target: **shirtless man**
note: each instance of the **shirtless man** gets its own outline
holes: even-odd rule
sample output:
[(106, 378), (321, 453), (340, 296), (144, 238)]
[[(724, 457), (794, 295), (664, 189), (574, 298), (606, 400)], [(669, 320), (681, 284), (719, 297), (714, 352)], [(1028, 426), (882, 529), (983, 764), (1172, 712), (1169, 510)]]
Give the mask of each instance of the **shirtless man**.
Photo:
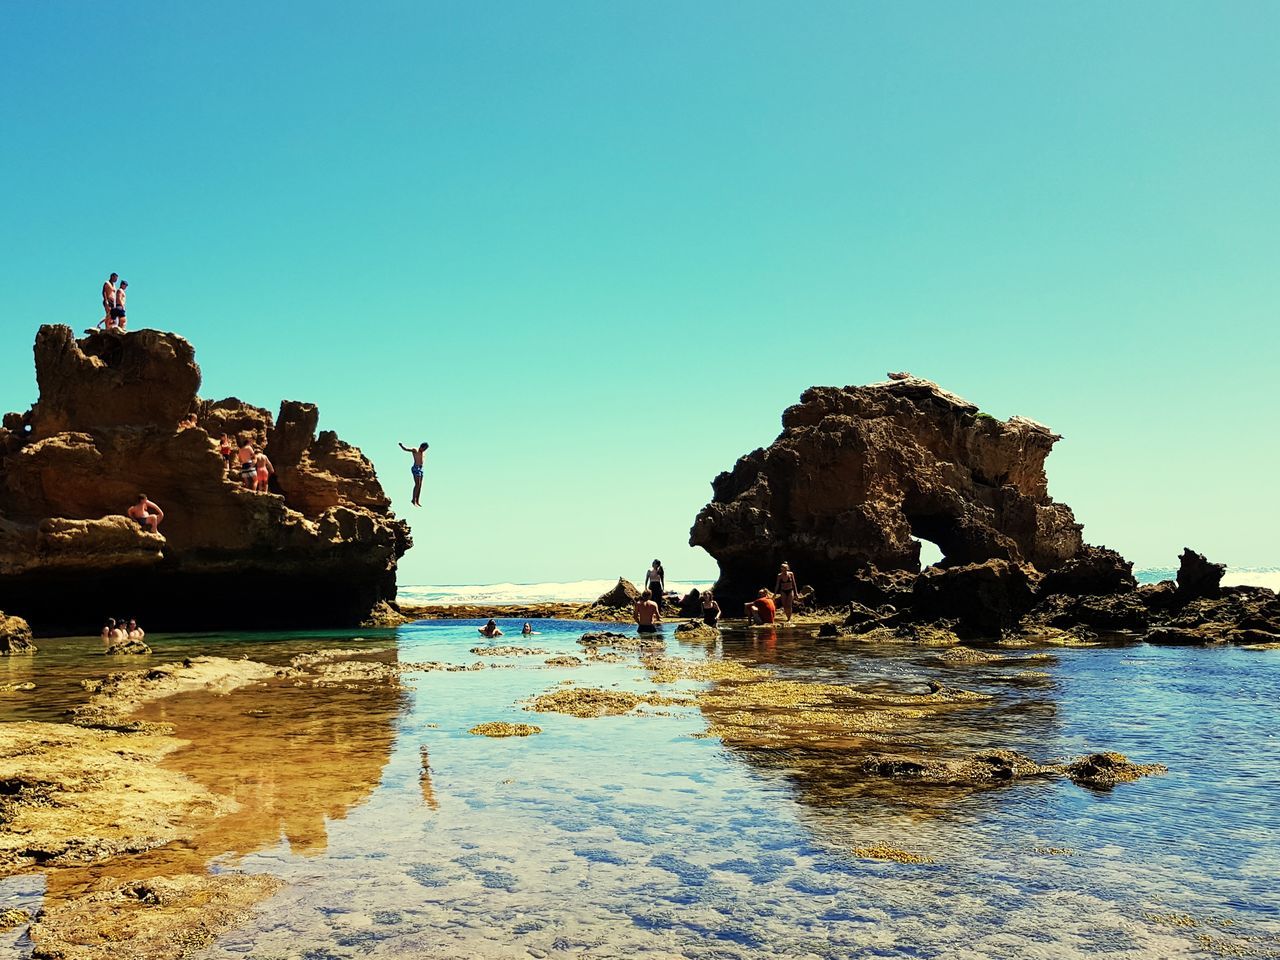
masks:
[(127, 509), (127, 515), (138, 523), (144, 531), (158, 533), (158, 527), (164, 516), (162, 509), (156, 504), (148, 499), (145, 494), (140, 493), (135, 504)]
[(256, 453), (248, 437), (242, 441), (237, 454), (237, 460), (239, 464), (240, 476), (240, 482), (246, 489), (253, 489), (256, 481), (257, 468), (255, 463)]
[(105, 326), (106, 331), (114, 329), (115, 324), (114, 311), (117, 306), (116, 296), (117, 292), (115, 285), (119, 274), (111, 273), (108, 281), (104, 282), (102, 290), (102, 296), (104, 311), (104, 319), (98, 322), (100, 326)]
[(490, 618), (486, 624), (482, 627), (477, 627), (478, 632), (483, 636), (490, 639), (502, 636), (503, 632), (497, 625), (495, 620)]
[(268, 492), (269, 477), (275, 472), (271, 462), (264, 453), (260, 452), (254, 457), (255, 477), (253, 489), (257, 492)]
[(126, 292), (128, 285), (128, 281), (121, 281), (118, 288), (115, 293), (115, 302), (114, 307), (111, 311), (111, 316), (115, 319), (118, 331), (124, 333), (126, 325)]
[(413, 458), (413, 464), (411, 468), (411, 473), (414, 479), (414, 484), (411, 504), (420, 507), (420, 495), (424, 472), (424, 455), (429, 446), (428, 442), (424, 442), (416, 449), (406, 446), (402, 443), (398, 443), (401, 449), (412, 454)]
[(659, 608), (652, 598), (652, 592), (646, 589), (641, 595), (634, 608), (634, 612), (638, 633), (657, 633), (662, 622)]

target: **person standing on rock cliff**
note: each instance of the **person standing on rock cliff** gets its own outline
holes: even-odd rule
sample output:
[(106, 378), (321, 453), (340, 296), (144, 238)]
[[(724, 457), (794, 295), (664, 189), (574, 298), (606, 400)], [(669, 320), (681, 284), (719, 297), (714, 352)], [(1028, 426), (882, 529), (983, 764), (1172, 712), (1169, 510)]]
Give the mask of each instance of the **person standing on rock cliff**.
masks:
[(110, 315), (114, 318), (117, 329), (123, 333), (125, 330), (127, 321), (126, 314), (126, 301), (128, 281), (120, 281), (119, 287), (115, 292), (115, 303)]
[(116, 284), (119, 274), (111, 273), (108, 280), (103, 284), (102, 297), (104, 312), (104, 318), (98, 324), (108, 330), (112, 330), (115, 325), (114, 311), (117, 307), (117, 297)]
[(415, 506), (421, 506), (420, 496), (424, 473), (424, 460), (425, 452), (429, 447), (428, 442), (422, 442), (417, 449), (406, 446), (402, 443), (398, 443), (399, 447), (413, 456), (413, 464), (411, 468), (411, 473), (414, 479), (413, 493), (411, 503)]

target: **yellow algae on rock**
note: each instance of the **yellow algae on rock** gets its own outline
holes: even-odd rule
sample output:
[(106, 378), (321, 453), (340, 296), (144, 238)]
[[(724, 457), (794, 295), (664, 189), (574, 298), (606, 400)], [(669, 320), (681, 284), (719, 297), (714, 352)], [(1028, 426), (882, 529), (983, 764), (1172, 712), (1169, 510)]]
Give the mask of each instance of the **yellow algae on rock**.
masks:
[(485, 722), (468, 729), (468, 734), (498, 738), (505, 737), (525, 737), (542, 733), (542, 729), (535, 725), (521, 723), (499, 722)]
[(854, 856), (866, 859), (886, 860), (904, 864), (931, 864), (937, 862), (934, 858), (916, 854), (890, 846), (879, 845), (866, 847), (854, 847), (851, 851)]
[(641, 693), (574, 686), (557, 688), (533, 698), (526, 703), (525, 709), (538, 712), (559, 712), (582, 718), (588, 718), (626, 714), (642, 703), (657, 706), (684, 705), (690, 702), (689, 698), (668, 696), (655, 693)]

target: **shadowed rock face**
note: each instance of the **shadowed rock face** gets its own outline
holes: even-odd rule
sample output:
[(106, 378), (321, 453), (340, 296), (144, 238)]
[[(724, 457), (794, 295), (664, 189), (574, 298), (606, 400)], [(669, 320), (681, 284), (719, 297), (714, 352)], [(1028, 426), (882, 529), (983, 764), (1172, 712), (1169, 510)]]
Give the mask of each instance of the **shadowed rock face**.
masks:
[[(98, 333), (77, 341), (66, 326), (44, 326), (36, 336), (35, 357), (40, 399), (27, 414), (6, 414), (0, 433), (0, 607), (29, 619), (37, 632), (96, 630), (102, 618), (128, 608), (154, 629), (190, 629), (237, 625), (271, 626), (336, 625), (359, 622), (378, 601), (395, 599), (395, 564), (411, 544), (405, 523), (396, 519), (368, 459), (331, 433), (314, 434), (319, 415), (314, 405), (285, 401), (277, 424), (267, 411), (232, 398), (212, 403), (197, 398), (200, 376), (191, 344), (174, 334), (144, 329), (122, 335)], [(229, 480), (216, 442), (224, 431), (248, 437), (277, 467), (271, 494), (257, 495)], [(146, 533), (122, 515), (142, 491), (166, 511), (160, 536)], [(178, 421), (194, 412), (199, 426), (179, 431)]]
[(1005, 423), (980, 413), (977, 407), (925, 380), (911, 377), (863, 387), (813, 387), (783, 414), (783, 431), (770, 447), (753, 451), (713, 482), (714, 498), (699, 514), (691, 531), (690, 544), (704, 547), (721, 565), (717, 593), (722, 602), (738, 603), (763, 585), (772, 585), (780, 561), (789, 561), (825, 604), (856, 599), (855, 581), (869, 570), (919, 572), (919, 537), (939, 545), (949, 566), (980, 564), (996, 560), (1047, 572), (1080, 555), (1085, 546), (1071, 510), (1048, 497), (1044, 461), (1058, 437), (1042, 425), (1016, 416)]

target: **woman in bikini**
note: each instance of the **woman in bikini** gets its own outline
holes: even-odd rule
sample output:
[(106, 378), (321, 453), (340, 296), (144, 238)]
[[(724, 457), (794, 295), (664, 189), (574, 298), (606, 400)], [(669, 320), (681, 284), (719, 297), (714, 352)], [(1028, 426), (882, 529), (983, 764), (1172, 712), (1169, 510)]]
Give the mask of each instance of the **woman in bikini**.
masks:
[(255, 480), (253, 489), (257, 492), (268, 492), (268, 488), (270, 475), (274, 473), (274, 468), (265, 453), (259, 452), (254, 459), (255, 473)]
[(776, 580), (775, 591), (780, 597), (787, 622), (791, 622), (797, 590), (796, 575), (791, 571), (787, 562), (783, 562)]

